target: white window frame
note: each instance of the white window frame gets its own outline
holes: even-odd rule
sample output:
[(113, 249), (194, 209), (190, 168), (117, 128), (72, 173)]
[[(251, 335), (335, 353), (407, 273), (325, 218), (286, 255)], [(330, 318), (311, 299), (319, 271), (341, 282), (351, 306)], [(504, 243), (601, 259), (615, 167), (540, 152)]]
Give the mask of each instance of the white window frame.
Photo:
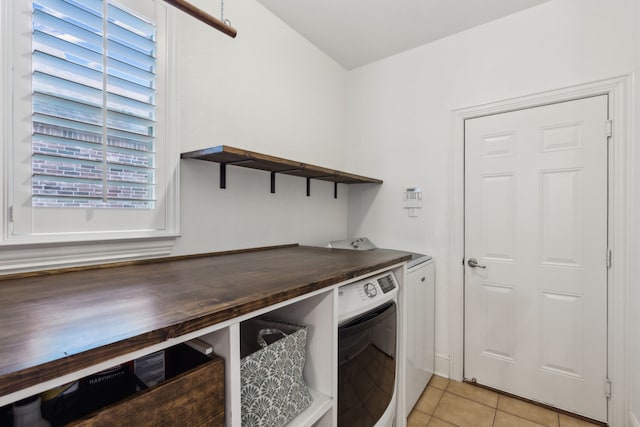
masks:
[[(163, 223), (158, 227), (113, 228), (99, 224), (96, 229), (76, 232), (68, 230), (54, 230), (50, 232), (40, 229), (14, 232), (14, 225), (17, 214), (23, 215), (39, 208), (25, 207), (24, 199), (16, 208), (15, 184), (19, 184), (31, 191), (30, 181), (16, 173), (21, 167), (24, 172), (25, 166), (17, 164), (14, 144), (25, 139), (25, 125), (18, 122), (26, 117), (26, 108), (31, 109), (31, 88), (17, 88), (16, 69), (21, 67), (24, 73), (25, 64), (19, 62), (26, 58), (31, 62), (31, 1), (8, 0), (0, 2), (0, 117), (2, 146), (1, 150), (0, 175), (3, 181), (0, 188), (2, 232), (0, 236), (0, 274), (70, 266), (136, 259), (169, 255), (179, 231), (179, 147), (177, 135), (176, 82), (174, 31), (174, 16), (172, 8), (162, 1), (148, 0), (156, 8), (163, 8), (160, 13), (167, 20), (158, 28), (167, 32), (159, 41), (158, 70), (164, 80), (161, 88), (164, 98), (158, 105), (159, 125), (157, 135), (158, 146), (164, 146), (164, 153), (156, 167), (163, 169), (165, 178), (157, 187), (158, 200), (155, 212), (159, 209), (164, 217)], [(68, 209), (76, 214), (80, 211), (88, 217), (102, 216), (109, 217), (110, 209)], [(120, 0), (120, 4), (127, 5), (127, 0)], [(16, 104), (20, 110), (20, 114), (16, 114)], [(20, 217), (30, 227), (29, 222)]]

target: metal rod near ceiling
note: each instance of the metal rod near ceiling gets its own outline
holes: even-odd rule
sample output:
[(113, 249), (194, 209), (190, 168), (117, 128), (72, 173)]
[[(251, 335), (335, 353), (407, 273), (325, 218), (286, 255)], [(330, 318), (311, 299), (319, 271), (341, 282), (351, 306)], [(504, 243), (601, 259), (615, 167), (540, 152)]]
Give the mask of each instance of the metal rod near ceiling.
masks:
[(233, 38), (235, 38), (237, 34), (237, 30), (229, 25), (188, 2), (183, 0), (163, 0), (182, 11), (225, 34)]

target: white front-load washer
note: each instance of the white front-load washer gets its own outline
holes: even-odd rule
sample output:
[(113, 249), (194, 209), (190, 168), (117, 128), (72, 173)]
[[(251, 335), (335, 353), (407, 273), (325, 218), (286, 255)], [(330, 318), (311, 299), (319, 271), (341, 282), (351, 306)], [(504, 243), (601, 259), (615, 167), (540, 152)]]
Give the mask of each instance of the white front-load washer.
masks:
[(397, 304), (398, 284), (392, 272), (389, 271), (340, 287), (338, 306), (339, 327), (338, 334), (338, 427), (390, 427), (394, 425), (396, 410), (397, 393), (398, 315)]

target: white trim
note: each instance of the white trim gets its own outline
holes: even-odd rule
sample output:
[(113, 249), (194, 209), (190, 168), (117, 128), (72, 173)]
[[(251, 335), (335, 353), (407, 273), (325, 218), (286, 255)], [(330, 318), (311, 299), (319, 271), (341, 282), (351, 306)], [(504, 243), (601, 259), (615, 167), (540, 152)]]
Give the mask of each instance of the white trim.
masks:
[(0, 153), (2, 157), (0, 165), (0, 176), (3, 180), (0, 186), (1, 195), (0, 200), (3, 204), (0, 208), (0, 242), (2, 237), (8, 235), (7, 207), (9, 206), (9, 190), (11, 186), (8, 179), (12, 154), (11, 147), (13, 115), (12, 109), (13, 101), (13, 69), (9, 67), (12, 63), (13, 51), (12, 32), (14, 31), (12, 18), (13, 14), (13, 2), (9, 1), (2, 1), (0, 4), (0, 127)]
[(640, 427), (640, 423), (637, 418), (633, 412), (629, 412), (629, 423), (631, 427)]
[(466, 119), (604, 94), (609, 96), (609, 118), (613, 120), (613, 135), (610, 140), (609, 155), (609, 245), (614, 255), (614, 263), (609, 271), (608, 310), (608, 373), (613, 388), (608, 410), (608, 422), (610, 426), (624, 426), (628, 417), (628, 398), (629, 394), (628, 373), (628, 301), (631, 241), (628, 234), (631, 217), (633, 186), (631, 171), (631, 96), (633, 75), (619, 77), (483, 105), (454, 110), (454, 141), (452, 145), (450, 201), (453, 213), (449, 250), (450, 260), (449, 268), (451, 280), (449, 291), (450, 375), (453, 380), (463, 380), (464, 320), (464, 269), (462, 265), (464, 250), (464, 124)]
[(127, 241), (120, 240), (70, 243), (63, 244), (57, 243), (36, 245), (0, 246), (0, 274), (20, 273), (48, 269), (70, 267), (162, 257), (170, 255), (174, 241), (174, 237), (153, 239), (142, 239)]
[(166, 71), (169, 81), (166, 86), (167, 90), (167, 96), (165, 132), (165, 171), (171, 171), (172, 175), (165, 177), (165, 182), (169, 190), (165, 196), (166, 233), (176, 235), (180, 233), (180, 151), (179, 134), (180, 124), (179, 120), (180, 116), (178, 109), (179, 98), (178, 84), (179, 80), (179, 67), (176, 60), (177, 56), (177, 45), (176, 12), (174, 7), (168, 7), (166, 17), (166, 30), (169, 36), (165, 38), (167, 45), (167, 62)]
[(450, 369), (449, 367), (450, 363), (449, 358), (446, 354), (436, 353), (435, 356), (435, 363), (434, 374), (446, 378), (450, 378)]

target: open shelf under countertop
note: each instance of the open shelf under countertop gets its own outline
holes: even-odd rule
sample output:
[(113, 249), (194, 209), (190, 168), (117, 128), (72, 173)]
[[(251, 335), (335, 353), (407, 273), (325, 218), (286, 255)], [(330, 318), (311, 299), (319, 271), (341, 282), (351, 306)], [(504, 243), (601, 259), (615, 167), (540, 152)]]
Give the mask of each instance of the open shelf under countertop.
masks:
[(383, 249), (359, 251), (292, 245), (137, 261), (55, 270), (4, 277), (0, 276), (0, 323), (4, 326), (0, 337), (0, 407), (4, 396), (95, 365), (226, 321), (408, 260), (410, 253)]

